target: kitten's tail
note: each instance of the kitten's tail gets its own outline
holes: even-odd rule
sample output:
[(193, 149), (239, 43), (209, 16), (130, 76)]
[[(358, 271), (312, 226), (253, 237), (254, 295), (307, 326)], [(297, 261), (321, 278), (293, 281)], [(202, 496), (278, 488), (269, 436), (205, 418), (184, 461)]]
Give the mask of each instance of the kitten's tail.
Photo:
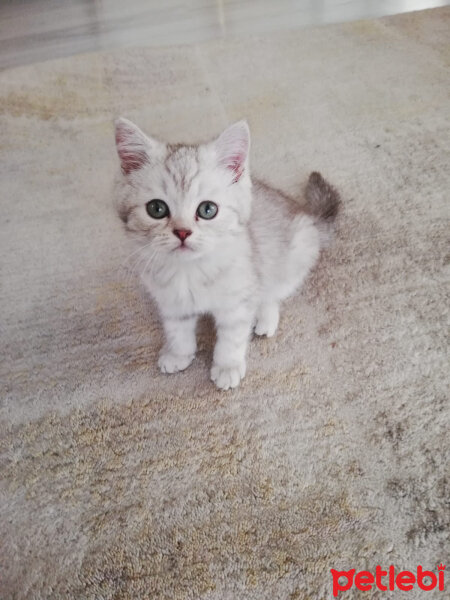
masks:
[(305, 191), (305, 196), (306, 202), (305, 206), (306, 212), (317, 219), (317, 224), (323, 236), (323, 242), (326, 244), (334, 230), (334, 224), (340, 208), (341, 202), (339, 192), (325, 180), (319, 172), (312, 172), (308, 180)]
[(334, 222), (339, 210), (341, 202), (339, 194), (336, 189), (329, 184), (319, 172), (312, 172), (309, 177), (306, 187), (305, 193), (306, 203), (306, 209), (310, 214), (319, 218), (327, 222)]

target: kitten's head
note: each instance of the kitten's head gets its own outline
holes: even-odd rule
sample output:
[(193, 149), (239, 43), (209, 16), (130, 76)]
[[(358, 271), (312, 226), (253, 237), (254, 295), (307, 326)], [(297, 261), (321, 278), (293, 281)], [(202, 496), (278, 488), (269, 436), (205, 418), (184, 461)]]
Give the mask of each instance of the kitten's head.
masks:
[(201, 258), (217, 249), (226, 252), (236, 234), (241, 231), (250, 216), (251, 186), (248, 164), (250, 139), (248, 126), (243, 120), (229, 127), (215, 141), (197, 146), (167, 144), (146, 135), (135, 125), (126, 119), (119, 119), (116, 123), (116, 144), (121, 166), (121, 176), (117, 186), (117, 209), (129, 232), (146, 246), (149, 255), (165, 260), (183, 261)]

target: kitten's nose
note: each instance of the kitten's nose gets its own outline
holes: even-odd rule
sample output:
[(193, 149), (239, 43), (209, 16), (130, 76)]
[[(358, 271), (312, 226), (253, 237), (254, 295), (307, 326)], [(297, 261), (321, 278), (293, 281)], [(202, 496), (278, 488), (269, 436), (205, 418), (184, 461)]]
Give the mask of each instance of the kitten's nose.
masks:
[(192, 231), (187, 229), (174, 229), (173, 232), (182, 242), (184, 242), (186, 238), (190, 236), (192, 233)]

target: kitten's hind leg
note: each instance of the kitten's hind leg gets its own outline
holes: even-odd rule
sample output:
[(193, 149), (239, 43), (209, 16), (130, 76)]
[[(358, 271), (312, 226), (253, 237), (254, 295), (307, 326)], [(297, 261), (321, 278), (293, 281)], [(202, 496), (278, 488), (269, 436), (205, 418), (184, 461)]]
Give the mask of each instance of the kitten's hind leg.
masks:
[(163, 373), (174, 373), (186, 369), (190, 364), (194, 358), (196, 350), (196, 341), (195, 332), (197, 320), (197, 316), (188, 316), (179, 318), (163, 318), (166, 341), (160, 353), (158, 365), (160, 369)]
[(262, 336), (272, 337), (277, 329), (279, 321), (279, 306), (277, 302), (268, 302), (261, 305), (257, 313), (256, 319), (255, 332), (257, 335)]

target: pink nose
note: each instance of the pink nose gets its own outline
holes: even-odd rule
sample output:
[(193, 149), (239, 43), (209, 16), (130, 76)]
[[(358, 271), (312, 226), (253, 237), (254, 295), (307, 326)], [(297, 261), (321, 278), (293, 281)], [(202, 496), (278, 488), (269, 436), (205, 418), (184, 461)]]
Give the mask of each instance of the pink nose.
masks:
[(186, 238), (190, 236), (192, 233), (192, 231), (187, 229), (174, 229), (173, 232), (182, 242), (184, 242)]

